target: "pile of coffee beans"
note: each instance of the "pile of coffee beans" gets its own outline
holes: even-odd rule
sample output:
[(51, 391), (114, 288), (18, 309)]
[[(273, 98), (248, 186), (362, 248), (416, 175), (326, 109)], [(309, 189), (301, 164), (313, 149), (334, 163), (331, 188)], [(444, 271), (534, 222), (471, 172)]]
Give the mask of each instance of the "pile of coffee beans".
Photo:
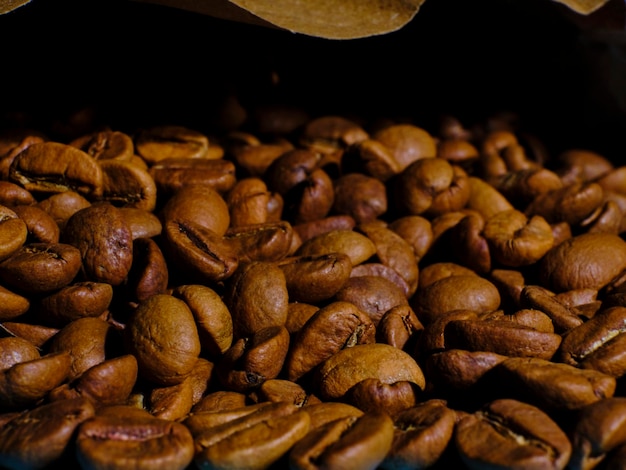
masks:
[(245, 120), (220, 132), (169, 123), (126, 129), (77, 122), (65, 139), (26, 125), (0, 131), (0, 467), (10, 469), (74, 468), (91, 469), (423, 469), (626, 469), (626, 240), (626, 170), (592, 149), (571, 148), (553, 155), (538, 137), (501, 115), (471, 126), (454, 116), (443, 116), (435, 129), (402, 118), (369, 120), (343, 115), (310, 115), (299, 109), (271, 105), (255, 111), (254, 127)]

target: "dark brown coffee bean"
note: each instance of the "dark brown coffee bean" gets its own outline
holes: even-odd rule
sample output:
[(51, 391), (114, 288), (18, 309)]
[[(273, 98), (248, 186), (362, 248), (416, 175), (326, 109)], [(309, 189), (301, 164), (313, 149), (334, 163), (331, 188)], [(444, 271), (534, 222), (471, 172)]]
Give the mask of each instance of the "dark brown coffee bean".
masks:
[(75, 213), (67, 222), (62, 234), (62, 239), (67, 243), (78, 248), (81, 254), (83, 271), (88, 281), (108, 283), (115, 286), (120, 284), (125, 280), (132, 265), (132, 234), (126, 220), (118, 208), (108, 203), (96, 203)]
[(98, 162), (88, 154), (72, 146), (56, 142), (35, 143), (26, 148), (13, 160), (9, 172), (10, 180), (21, 185), (29, 191), (47, 194), (63, 192), (69, 190), (75, 191), (88, 198), (97, 197), (102, 193), (102, 172)]
[(24, 293), (33, 294), (49, 293), (67, 286), (73, 281), (81, 268), (81, 254), (79, 250), (70, 244), (60, 243), (32, 243), (23, 246), (9, 257), (0, 263), (0, 278), (6, 285)]
[(294, 445), (289, 454), (289, 462), (290, 468), (297, 469), (345, 468), (366, 469), (375, 469), (383, 460), (391, 447), (393, 436), (393, 421), (385, 412), (372, 412), (357, 418), (340, 418), (315, 428)]
[(80, 424), (93, 416), (95, 412), (93, 405), (85, 398), (77, 398), (45, 404), (18, 414), (15, 418), (0, 427), (0, 465), (6, 469), (44, 468), (55, 463), (71, 445), (75, 430)]
[(121, 412), (118, 407), (116, 414), (95, 416), (83, 422), (78, 428), (76, 438), (76, 453), (79, 464), (84, 468), (102, 468), (110, 465), (143, 467), (161, 470), (185, 469), (192, 462), (194, 453), (193, 440), (189, 431), (183, 424), (146, 415), (138, 415)]
[(455, 429), (454, 443), (463, 461), (469, 468), (476, 469), (488, 466), (507, 468), (542, 468), (559, 470), (566, 467), (572, 451), (572, 446), (565, 432), (546, 414), (538, 408), (523, 402), (509, 399), (500, 399), (487, 404), (484, 409), (461, 418)]

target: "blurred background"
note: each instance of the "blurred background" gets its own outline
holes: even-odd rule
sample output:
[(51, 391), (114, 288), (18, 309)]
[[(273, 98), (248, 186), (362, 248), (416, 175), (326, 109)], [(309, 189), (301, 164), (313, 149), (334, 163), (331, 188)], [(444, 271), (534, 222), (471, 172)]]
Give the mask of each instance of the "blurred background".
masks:
[(279, 102), (302, 107), (312, 115), (331, 114), (357, 115), (369, 119), (384, 118), (409, 120), (434, 132), (441, 115), (454, 115), (469, 126), (496, 113), (514, 113), (523, 127), (538, 136), (553, 153), (569, 146), (590, 148), (618, 161), (626, 156), (626, 59), (622, 0), (613, 3), (614, 9), (583, 18), (550, 0), (426, 0), (414, 20), (397, 32), (355, 40), (329, 40), (214, 18), (209, 16), (150, 3), (118, 0), (102, 1), (33, 0), (28, 4), (0, 17), (0, 128), (17, 124), (45, 126), (88, 106), (95, 109), (103, 123), (121, 130), (152, 124), (182, 124), (202, 130), (221, 125), (214, 113), (235, 95), (244, 108)]

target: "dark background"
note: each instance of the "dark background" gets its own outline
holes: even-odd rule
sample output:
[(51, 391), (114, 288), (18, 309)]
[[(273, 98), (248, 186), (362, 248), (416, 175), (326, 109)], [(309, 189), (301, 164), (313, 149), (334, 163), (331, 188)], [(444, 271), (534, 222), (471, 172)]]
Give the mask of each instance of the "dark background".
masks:
[(4, 128), (19, 122), (41, 127), (84, 106), (96, 107), (101, 120), (124, 131), (131, 126), (159, 123), (190, 125), (200, 129), (211, 124), (211, 113), (229, 93), (236, 93), (246, 107), (268, 102), (284, 102), (304, 107), (312, 114), (344, 113), (370, 117), (403, 117), (434, 132), (440, 115), (450, 113), (470, 124), (502, 110), (517, 113), (523, 126), (540, 137), (554, 153), (566, 147), (588, 147), (619, 161), (624, 155), (624, 112), (597, 75), (606, 51), (596, 44), (590, 44), (585, 31), (565, 8), (549, 0), (427, 0), (413, 21), (397, 32), (375, 37), (343, 41), (321, 39), (288, 32), (222, 20), (169, 7), (130, 1), (71, 1), (36, 0), (0, 18), (0, 123)]

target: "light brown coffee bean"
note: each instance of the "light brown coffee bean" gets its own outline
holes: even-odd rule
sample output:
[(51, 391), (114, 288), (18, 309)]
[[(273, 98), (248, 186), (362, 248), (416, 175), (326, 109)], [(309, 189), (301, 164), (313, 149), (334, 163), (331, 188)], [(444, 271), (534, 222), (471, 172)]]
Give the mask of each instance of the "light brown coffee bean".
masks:
[(421, 400), (422, 394), (422, 390), (412, 382), (408, 381), (400, 381), (389, 384), (375, 378), (369, 378), (361, 381), (352, 386), (346, 394), (344, 399), (349, 403), (357, 407), (365, 412), (370, 412), (385, 411), (393, 420), (402, 412), (418, 404)]
[(570, 330), (564, 337), (558, 356), (559, 360), (568, 364), (586, 369), (593, 369), (610, 375), (614, 377), (620, 377), (626, 373), (626, 361), (624, 357), (624, 346), (626, 339), (623, 333), (626, 320), (626, 307), (610, 307), (600, 311), (593, 318)]
[(18, 217), (17, 213), (8, 207), (4, 206), (0, 206), (0, 260), (4, 260), (19, 250), (28, 240), (28, 227), (25, 221)]
[(391, 449), (379, 467), (386, 470), (402, 468), (427, 468), (435, 464), (442, 455), (452, 438), (456, 421), (456, 413), (451, 409), (447, 407), (445, 402), (437, 399), (431, 399), (405, 410), (394, 419), (394, 436)]
[(626, 442), (626, 397), (613, 397), (597, 401), (581, 409), (577, 416), (571, 432), (571, 439), (573, 450), (569, 465), (573, 469), (579, 470), (596, 467), (614, 450)]
[(97, 409), (104, 406), (125, 404), (134, 388), (137, 380), (137, 360), (130, 353), (114, 358), (108, 359), (87, 369), (78, 377), (72, 381), (62, 384), (51, 391), (48, 400), (57, 401), (82, 397), (92, 402)]
[(371, 378), (380, 380), (382, 383), (391, 384), (401, 381), (413, 382), (417, 387), (423, 390), (425, 386), (425, 378), (420, 367), (410, 354), (391, 346), (381, 343), (360, 344), (349, 348), (341, 349), (323, 362), (315, 373), (321, 397), (328, 400), (333, 400), (344, 396), (351, 387), (363, 380)]
[(28, 294), (45, 294), (62, 288), (70, 284), (75, 278), (81, 268), (81, 255), (80, 250), (70, 244), (62, 243), (31, 243), (24, 245), (6, 259), (0, 263), (0, 279), (9, 287)]
[(198, 435), (194, 439), (196, 450), (194, 461), (199, 468), (209, 464), (216, 469), (240, 468), (259, 469), (267, 468), (278, 460), (290, 450), (292, 446), (306, 435), (310, 428), (310, 419), (307, 413), (294, 405), (285, 402), (271, 404), (242, 417), (208, 429)]
[(550, 411), (559, 410), (577, 410), (597, 401), (614, 396), (616, 388), (616, 381), (614, 377), (598, 371), (581, 369), (571, 365), (535, 358), (510, 357), (496, 366), (493, 370), (495, 376), (494, 380), (501, 380), (506, 393), (523, 400), (528, 403), (532, 403), (544, 410)]
[(155, 213), (142, 209), (131, 207), (121, 207), (120, 211), (131, 231), (133, 240), (140, 238), (151, 238), (160, 235), (162, 230), (162, 225), (161, 221)]
[(463, 209), (470, 199), (471, 188), (468, 179), (467, 173), (460, 167), (451, 164), (446, 160), (439, 158), (423, 158), (411, 163), (400, 173), (397, 186), (394, 187), (394, 194), (395, 202), (409, 215), (421, 215), (432, 218), (447, 212), (457, 211)]
[(345, 402), (333, 401), (325, 401), (306, 405), (305, 404), (304, 410), (309, 414), (311, 421), (311, 430), (315, 429), (337, 419), (348, 418), (350, 417), (357, 418), (364, 415), (364, 412), (358, 408)]
[(211, 357), (217, 357), (226, 352), (232, 344), (233, 338), (233, 321), (229, 310), (220, 295), (214, 290), (207, 286), (197, 284), (193, 285), (181, 285), (173, 289), (172, 295), (184, 301), (190, 309), (194, 317), (197, 326), (201, 344), (204, 351)]
[(491, 466), (530, 468), (563, 469), (567, 464), (572, 451), (571, 443), (563, 430), (546, 414), (538, 408), (523, 402), (509, 399), (500, 399), (486, 404), (483, 410), (463, 417), (458, 423), (455, 429), (454, 442), (463, 461), (469, 468), (476, 469)]
[(151, 165), (167, 158), (187, 158), (192, 159), (205, 157), (208, 151), (209, 141), (205, 135), (193, 129), (182, 126), (163, 125), (141, 130), (135, 137), (134, 142), (137, 153), (147, 162)]
[(117, 207), (127, 207), (151, 211), (155, 209), (157, 200), (157, 187), (153, 178), (147, 170), (130, 162), (123, 161), (115, 159), (109, 159), (99, 161), (102, 172), (102, 193), (99, 199), (109, 202)]
[(109, 465), (142, 467), (163, 470), (183, 470), (192, 462), (194, 453), (193, 440), (189, 431), (183, 424), (153, 417), (122, 412), (121, 408), (116, 408), (116, 414), (98, 415), (83, 422), (78, 428), (75, 442), (77, 459), (82, 468), (101, 468)]
[(57, 142), (44, 142), (31, 145), (18, 154), (13, 161), (9, 170), (9, 179), (30, 191), (47, 194), (63, 192), (68, 190), (75, 191), (88, 198), (98, 197), (102, 191), (102, 173), (99, 163), (90, 155), (75, 147)]
[(295, 382), (288, 380), (277, 378), (265, 380), (259, 387), (251, 392), (249, 396), (255, 403), (272, 402), (287, 402), (292, 403), (297, 406), (302, 406), (307, 405), (308, 395), (305, 389)]
[(71, 445), (75, 430), (79, 425), (93, 416), (95, 412), (93, 405), (83, 397), (44, 404), (18, 414), (15, 418), (0, 427), (0, 465), (8, 469), (29, 468), (44, 468), (55, 463)]
[(380, 343), (384, 343), (406, 351), (413, 351), (421, 333), (424, 329), (424, 327), (417, 317), (412, 308), (408, 305), (402, 305), (393, 307), (383, 314), (376, 328), (376, 341)]
[(235, 340), (252, 335), (261, 328), (284, 325), (287, 317), (289, 300), (285, 276), (283, 272), (276, 264), (267, 262), (243, 263), (229, 280), (224, 300), (231, 314), (233, 322), (233, 334)]
[(192, 371), (200, 354), (201, 346), (197, 328), (192, 312), (184, 301), (166, 294), (159, 294), (151, 297), (140, 303), (128, 320), (125, 330), (125, 340), (127, 351), (136, 356), (140, 375), (160, 385), (174, 385), (183, 381)]
[(421, 322), (425, 325), (434, 320), (437, 316), (452, 310), (463, 309), (473, 310), (477, 313), (482, 313), (496, 310), (500, 306), (501, 298), (499, 292), (493, 283), (482, 277), (474, 275), (457, 275), (443, 278), (424, 287), (420, 287), (413, 298), (411, 304)]
[(60, 228), (56, 222), (47, 212), (37, 205), (19, 205), (13, 207), (13, 210), (21, 220), (25, 221), (28, 231), (27, 242), (54, 243), (58, 243), (60, 238)]
[(564, 291), (585, 288), (601, 289), (622, 272), (626, 267), (626, 242), (617, 235), (605, 233), (597, 233), (595, 234), (584, 234), (573, 237), (554, 247), (546, 253), (540, 264), (541, 280), (543, 286), (558, 293)]
[(62, 234), (62, 240), (75, 247), (80, 251), (82, 262), (82, 269), (87, 280), (108, 283), (114, 286), (120, 285), (126, 278), (132, 265), (133, 251), (132, 234), (126, 220), (118, 208), (109, 203), (104, 202), (93, 204), (86, 208), (80, 210), (70, 217), (66, 224)]
[(277, 222), (268, 222), (261, 224), (248, 225), (229, 228), (225, 234), (224, 238), (234, 247), (240, 262), (263, 261), (279, 261), (288, 256), (293, 252), (296, 235), (291, 225), (287, 222), (283, 221)]
[(285, 363), (286, 376), (289, 380), (297, 381), (340, 350), (360, 344), (375, 343), (375, 326), (369, 316), (352, 303), (338, 301), (332, 302), (316, 311), (302, 327), (294, 338), (290, 346)]
[(432, 135), (424, 129), (418, 126), (411, 124), (393, 124), (376, 131), (371, 138), (380, 142), (391, 151), (393, 157), (400, 165), (401, 169), (405, 168), (414, 161), (426, 158), (435, 157), (437, 153), (436, 143)]
[(148, 401), (150, 414), (157, 418), (172, 421), (179, 421), (185, 418), (190, 412), (193, 406), (193, 391), (191, 383), (187, 377), (186, 379), (179, 383), (167, 386), (158, 386), (150, 390)]
[(294, 256), (285, 258), (277, 263), (285, 276), (290, 302), (302, 302), (314, 304), (329, 299), (335, 295), (347, 281), (352, 270), (352, 265), (348, 256), (342, 253), (330, 253), (325, 255), (311, 256)]
[(290, 468), (301, 470), (306, 469), (337, 468), (352, 468), (362, 470), (377, 468), (389, 451), (393, 437), (393, 422), (389, 416), (383, 412), (366, 413), (360, 417), (340, 418), (315, 428), (294, 445), (289, 454), (289, 462)]
[(123, 161), (130, 161), (134, 154), (134, 144), (131, 137), (127, 134), (120, 131), (105, 130), (86, 134), (76, 138), (69, 144), (80, 149), (88, 154), (97, 160), (104, 160), (113, 159)]
[(113, 298), (113, 289), (111, 285), (107, 283), (85, 281), (71, 284), (51, 294), (44, 297), (37, 303), (38, 309), (38, 315), (41, 315), (43, 323), (51, 325), (63, 326), (76, 319), (84, 317), (98, 317), (107, 310)]
[(174, 219), (166, 222), (164, 226), (164, 252), (166, 259), (174, 266), (180, 269), (184, 282), (189, 283), (219, 282), (231, 277), (239, 265), (238, 248), (232, 241), (219, 235), (211, 229), (197, 223), (192, 219)]
[(472, 351), (485, 351), (513, 357), (532, 357), (550, 360), (556, 353), (562, 341), (562, 337), (558, 334), (543, 332), (514, 322), (499, 320), (476, 320), (466, 319), (464, 320), (453, 320), (448, 323), (445, 330), (445, 341), (446, 347), (454, 349), (464, 349)]
[(34, 406), (52, 390), (58, 386), (68, 378), (72, 359), (68, 352), (51, 352), (40, 357), (17, 363), (0, 372), (0, 401), (3, 409), (18, 410)]
[(230, 348), (222, 355), (217, 364), (216, 372), (221, 384), (227, 389), (242, 392), (250, 391), (262, 385), (266, 380), (277, 378), (281, 371), (289, 348), (290, 338), (289, 334), (285, 327), (281, 325), (261, 328), (247, 337), (236, 340)]
[(71, 359), (71, 369), (68, 379), (73, 380), (80, 376), (83, 372), (107, 359), (107, 347), (115, 343), (120, 338), (115, 338), (114, 329), (108, 322), (98, 317), (83, 317), (72, 321), (59, 330), (50, 340), (49, 348), (50, 352), (69, 352)]
[(170, 196), (187, 187), (197, 185), (210, 187), (221, 194), (230, 191), (236, 182), (235, 165), (231, 161), (223, 159), (191, 158), (175, 158), (171, 157), (160, 161), (150, 166), (148, 171), (155, 183), (159, 195)]
[(192, 221), (196, 224), (202, 226), (211, 230), (220, 236), (224, 235), (230, 224), (230, 217), (227, 204), (220, 194), (214, 189), (207, 185), (187, 185), (175, 193), (172, 197), (168, 199), (161, 212), (161, 217), (165, 224), (171, 221)]
[(16, 319), (29, 310), (31, 303), (28, 297), (23, 296), (1, 286), (0, 287), (0, 321), (4, 322), (10, 320)]
[(555, 240), (550, 226), (542, 216), (535, 216), (529, 219), (522, 212), (515, 210), (510, 211), (503, 211), (489, 218), (485, 223), (483, 234), (489, 245), (493, 259), (504, 266), (516, 267), (533, 264), (543, 257), (552, 247)]
[(45, 211), (53, 218), (62, 230), (69, 219), (74, 213), (91, 205), (90, 201), (76, 191), (66, 191), (59, 193), (53, 194), (41, 200), (37, 205)]

